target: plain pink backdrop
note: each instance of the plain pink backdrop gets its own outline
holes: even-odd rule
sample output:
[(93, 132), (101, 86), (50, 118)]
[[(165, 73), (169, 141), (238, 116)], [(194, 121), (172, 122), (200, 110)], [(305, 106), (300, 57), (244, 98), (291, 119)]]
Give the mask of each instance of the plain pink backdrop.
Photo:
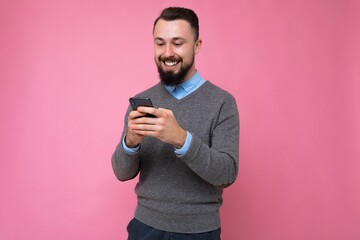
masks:
[(360, 16), (360, 3), (355, 0), (276, 0), (166, 1), (64, 0), (60, 1), (34, 0), (0, 0), (0, 240), (33, 239), (43, 240), (72, 239), (126, 239), (126, 225), (133, 215), (136, 199), (133, 189), (135, 181), (119, 183), (112, 172), (110, 160), (113, 151), (120, 138), (128, 98), (156, 83), (158, 79), (153, 59), (152, 24), (162, 8), (177, 5), (193, 8), (200, 18), (200, 34), (203, 40), (203, 47), (197, 58), (197, 68), (204, 77), (232, 93), (237, 99), (241, 120), (241, 152), (239, 177), (236, 183), (225, 191), (225, 200), (222, 213), (223, 240), (276, 240), (283, 239), (292, 240), (315, 239), (319, 240), (360, 239)]

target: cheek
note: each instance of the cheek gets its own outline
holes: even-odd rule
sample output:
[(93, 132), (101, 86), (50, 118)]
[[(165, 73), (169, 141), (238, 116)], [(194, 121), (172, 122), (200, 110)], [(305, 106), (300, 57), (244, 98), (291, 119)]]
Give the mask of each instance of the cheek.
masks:
[(159, 61), (159, 57), (161, 56), (161, 52), (156, 50), (154, 52), (154, 57), (156, 61)]
[(188, 60), (186, 61), (190, 61), (192, 58), (194, 54), (194, 50), (191, 48), (184, 50), (180, 53), (179, 52), (179, 56), (183, 57), (181, 58)]
[(189, 49), (180, 48), (178, 49), (177, 49), (174, 51), (175, 55), (179, 56), (180, 58), (185, 59), (189, 58), (190, 51), (189, 50)]

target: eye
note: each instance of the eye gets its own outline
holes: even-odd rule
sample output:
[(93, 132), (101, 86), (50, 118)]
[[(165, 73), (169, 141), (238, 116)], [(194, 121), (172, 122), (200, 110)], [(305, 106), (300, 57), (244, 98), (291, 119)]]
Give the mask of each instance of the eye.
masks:
[(182, 43), (184, 42), (174, 42), (174, 45), (178, 47), (184, 44)]
[(159, 40), (157, 40), (156, 42), (155, 40), (155, 45), (159, 46), (163, 46), (164, 44), (164, 42)]

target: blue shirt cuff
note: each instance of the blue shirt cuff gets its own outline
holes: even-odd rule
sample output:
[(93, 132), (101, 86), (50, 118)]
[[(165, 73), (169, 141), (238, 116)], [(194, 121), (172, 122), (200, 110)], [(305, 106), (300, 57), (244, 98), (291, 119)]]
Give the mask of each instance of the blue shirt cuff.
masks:
[(187, 131), (187, 134), (185, 142), (182, 148), (179, 149), (175, 148), (175, 153), (178, 155), (184, 155), (188, 150), (190, 146), (192, 138), (192, 134), (191, 133)]
[(122, 144), (125, 151), (126, 152), (130, 154), (134, 154), (138, 152), (140, 148), (140, 145), (139, 145), (134, 148), (130, 148), (126, 146), (125, 139), (126, 136), (124, 136), (124, 138), (122, 140)]

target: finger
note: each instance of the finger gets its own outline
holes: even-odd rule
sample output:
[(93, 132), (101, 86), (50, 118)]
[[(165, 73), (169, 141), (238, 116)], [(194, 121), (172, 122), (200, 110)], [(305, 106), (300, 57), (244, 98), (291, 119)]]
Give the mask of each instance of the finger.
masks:
[(160, 117), (164, 117), (167, 118), (173, 116), (173, 114), (172, 110), (167, 109), (163, 108), (158, 108), (157, 111), (158, 109), (158, 114)]
[(145, 115), (145, 114), (135, 110), (136, 111), (131, 111), (129, 115), (129, 120), (131, 120), (139, 118)]
[(147, 107), (142, 106), (138, 107), (137, 111), (141, 112), (142, 113), (153, 115), (156, 117), (159, 117), (161, 112), (156, 108), (151, 107)]
[(153, 125), (157, 124), (159, 120), (158, 119), (157, 117), (149, 117), (145, 115), (147, 114), (142, 113), (141, 117), (139, 117), (132, 119), (129, 120), (129, 123), (134, 124), (140, 124), (149, 125)]
[(139, 130), (132, 130), (137, 134), (143, 136), (155, 137), (157, 136), (155, 131)]
[[(129, 126), (132, 130), (137, 131), (157, 131), (159, 127), (158, 126), (154, 124), (138, 123), (131, 122), (130, 124), (129, 122)], [(151, 119), (150, 117), (149, 119)]]

